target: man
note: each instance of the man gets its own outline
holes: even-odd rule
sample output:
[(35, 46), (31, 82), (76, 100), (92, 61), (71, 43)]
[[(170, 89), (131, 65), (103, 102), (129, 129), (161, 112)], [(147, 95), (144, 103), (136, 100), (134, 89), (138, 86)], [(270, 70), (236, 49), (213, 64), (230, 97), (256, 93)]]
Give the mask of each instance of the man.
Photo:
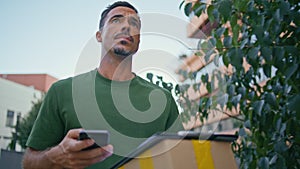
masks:
[[(102, 58), (98, 69), (75, 77), (62, 80), (52, 85), (46, 96), (27, 143), (28, 148), (24, 156), (23, 165), (25, 169), (60, 168), (108, 168), (121, 159), (122, 154), (115, 153), (123, 149), (120, 145), (122, 141), (116, 139), (118, 134), (124, 135), (130, 138), (146, 138), (157, 132), (169, 130), (178, 116), (178, 111), (174, 100), (169, 92), (156, 86), (146, 81), (132, 73), (132, 57), (137, 51), (139, 46), (141, 22), (136, 9), (130, 4), (126, 2), (116, 2), (106, 8), (101, 15), (99, 30), (96, 34), (97, 41), (102, 43), (101, 50)], [(92, 139), (77, 141), (80, 132), (86, 119), (81, 119), (82, 111), (75, 107), (80, 97), (74, 98), (77, 91), (88, 93), (79, 89), (74, 90), (75, 83), (73, 82), (79, 77), (84, 79), (90, 75), (94, 75), (93, 81), (83, 80), (85, 83), (94, 84), (94, 89), (95, 99), (98, 105), (100, 112), (99, 116), (103, 117), (97, 125), (100, 128), (117, 134), (112, 134), (111, 145), (84, 151), (81, 150), (88, 147), (95, 143)], [(165, 95), (154, 100), (157, 102), (164, 102), (165, 106), (158, 117), (150, 120), (146, 118), (140, 121), (127, 119), (125, 116), (134, 113), (138, 116), (144, 117), (152, 117), (157, 111), (153, 111), (149, 99), (151, 93), (157, 90)], [(121, 94), (124, 90), (127, 92), (131, 105), (124, 99), (118, 100), (119, 94), (113, 91), (120, 91)], [(89, 118), (95, 110), (90, 111), (88, 107), (84, 115)], [(124, 143), (123, 147), (128, 146), (128, 143)], [(182, 125), (179, 125), (178, 129), (182, 129)], [(113, 155), (113, 144), (115, 148)], [(107, 122), (108, 126), (103, 124)]]

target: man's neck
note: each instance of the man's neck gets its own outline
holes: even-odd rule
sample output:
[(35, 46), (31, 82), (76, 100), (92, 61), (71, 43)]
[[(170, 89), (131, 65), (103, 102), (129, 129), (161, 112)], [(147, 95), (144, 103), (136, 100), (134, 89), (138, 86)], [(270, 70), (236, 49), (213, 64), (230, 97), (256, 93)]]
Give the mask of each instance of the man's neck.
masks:
[(133, 79), (135, 76), (132, 72), (132, 56), (129, 56), (123, 59), (121, 59), (116, 56), (109, 56), (107, 55), (103, 57), (98, 68), (98, 71), (102, 76), (111, 80), (120, 81), (125, 81)]

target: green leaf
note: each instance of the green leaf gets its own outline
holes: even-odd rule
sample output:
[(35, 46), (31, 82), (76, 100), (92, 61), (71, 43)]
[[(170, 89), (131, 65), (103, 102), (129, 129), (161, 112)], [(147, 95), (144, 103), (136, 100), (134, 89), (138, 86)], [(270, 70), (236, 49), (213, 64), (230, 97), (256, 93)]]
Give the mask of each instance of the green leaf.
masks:
[(235, 85), (231, 84), (232, 85), (229, 85), (227, 93), (229, 94), (229, 97), (233, 97), (235, 94)]
[(192, 11), (192, 3), (187, 3), (184, 8), (184, 12), (186, 16), (189, 16)]
[(267, 103), (273, 107), (277, 108), (278, 107), (275, 94), (272, 92), (266, 94), (266, 99), (265, 99)]
[(247, 54), (247, 62), (251, 65), (254, 70), (257, 70), (260, 65), (259, 66), (258, 52), (258, 48), (251, 48)]
[(276, 122), (276, 130), (279, 131), (281, 127), (282, 123), (282, 118), (280, 117), (278, 117), (278, 120)]
[(212, 87), (213, 83), (209, 82), (207, 82), (206, 88), (208, 92), (208, 93), (212, 93), (213, 85)]
[(237, 24), (238, 17), (236, 13), (235, 13), (231, 16), (230, 23), (231, 27), (236, 26), (234, 25), (238, 25)]
[(230, 63), (237, 69), (238, 69), (238, 70), (242, 68), (243, 58), (243, 53), (241, 49), (237, 48), (232, 48), (227, 52), (229, 53), (227, 53), (230, 59)]
[(278, 141), (278, 142), (274, 144), (274, 150), (279, 153), (282, 153), (288, 150), (288, 146), (286, 144), (284, 140), (282, 140)]
[[(299, 56), (299, 48), (298, 50), (296, 46), (286, 46), (284, 47), (286, 52), (291, 56)], [(300, 33), (300, 30), (298, 27), (299, 31)], [(300, 15), (299, 16), (300, 18)]]
[(258, 100), (260, 101), (255, 101), (253, 104), (253, 112), (258, 115), (261, 116), (261, 112), (264, 104), (264, 100)]
[(273, 14), (274, 17), (277, 22), (280, 22), (281, 20), (280, 13), (280, 9), (277, 9)]
[(19, 131), (16, 133), (18, 137), (17, 136), (17, 141), (19, 142), (22, 148), (26, 148), (26, 143), (28, 139), (30, 132), (34, 124), (34, 122), (36, 118), (37, 117), (41, 106), (43, 102), (44, 96), (44, 95), (41, 96), (43, 97), (39, 99), (33, 102), (32, 101), (32, 106), (30, 110), (26, 116), (19, 121)]
[(270, 27), (273, 20), (273, 18), (269, 18), (271, 19), (266, 19), (264, 24), (264, 28), (265, 30), (269, 30)]
[(222, 0), (219, 5), (218, 8), (218, 10), (221, 16), (223, 16), (224, 20), (224, 24), (230, 17), (232, 12), (232, 2), (229, 0)]
[(270, 78), (271, 76), (272, 66), (268, 64), (264, 64), (263, 66), (263, 70), (266, 77)]
[(287, 127), (286, 123), (283, 123), (280, 129), (280, 134), (283, 136), (286, 129), (286, 125)]
[(223, 56), (222, 59), (225, 66), (228, 67), (230, 60), (229, 61), (229, 56), (225, 55), (227, 56)]
[(203, 56), (203, 53), (201, 52), (196, 52), (195, 55), (198, 56)]
[(242, 86), (238, 88), (238, 93), (242, 95), (242, 97), (245, 97), (246, 93), (246, 88), (243, 86)]
[(155, 76), (161, 81), (163, 81), (163, 77), (161, 76), (157, 76), (159, 75)]
[(204, 12), (206, 8), (206, 4), (204, 3), (201, 4), (199, 3), (197, 1), (193, 7), (193, 10), (196, 16), (198, 16), (199, 17), (202, 13), (203, 15), (203, 11)]
[[(211, 107), (212, 103), (212, 98), (210, 96), (207, 101), (205, 106), (207, 110), (208, 109)], [(209, 86), (210, 86), (210, 85), (209, 84)]]
[(182, 6), (185, 2), (184, 0), (180, 3), (179, 8), (180, 10)]
[(249, 2), (248, 0), (247, 7), (248, 11), (253, 12), (253, 11), (255, 8), (254, 4), (254, 0), (250, 0)]
[(147, 73), (146, 78), (147, 76), (147, 80), (148, 78), (152, 84), (153, 82), (153, 74), (151, 73)]
[(284, 63), (283, 60), (285, 52), (284, 48), (280, 47), (275, 47), (274, 49), (273, 47), (274, 62), (274, 64), (276, 67), (277, 68), (281, 71), (282, 71), (284, 67)]
[(199, 42), (198, 45), (198, 49), (204, 51), (202, 52), (206, 53), (210, 50), (212, 49), (211, 45), (206, 41), (202, 42)]
[(218, 51), (222, 51), (223, 50), (223, 46), (222, 42), (220, 38), (219, 37), (216, 41), (216, 47)]
[(203, 83), (207, 83), (208, 82), (208, 78), (209, 78), (207, 73), (203, 75), (202, 74), (201, 79)]
[(233, 31), (233, 44), (236, 46), (238, 42), (239, 30), (240, 29), (239, 25), (235, 24), (237, 25), (233, 26), (232, 33)]
[(220, 98), (219, 96), (218, 103), (218, 105), (219, 103), (222, 109), (226, 104), (228, 101), (228, 96), (229, 95), (226, 94), (222, 95)]
[(241, 42), (240, 49), (243, 49), (248, 42), (249, 41), (247, 37), (246, 39), (245, 39)]
[(269, 161), (267, 157), (261, 157), (259, 160), (258, 166), (261, 168), (265, 169), (269, 169)]
[(275, 52), (273, 54), (275, 55), (275, 59), (278, 60), (282, 60), (284, 56), (285, 51), (284, 48), (280, 47), (275, 47), (273, 52)]
[(277, 23), (274, 23), (271, 28), (271, 33), (274, 35), (276, 35), (280, 33), (280, 21), (277, 21)]
[(230, 36), (226, 36), (223, 41), (224, 46), (227, 48), (231, 48), (232, 46), (232, 37)]
[(186, 2), (184, 0), (180, 3), (179, 8), (180, 9), (181, 9), (183, 4)]
[(248, 1), (238, 1), (239, 3), (239, 7), (238, 8), (240, 12), (245, 12), (247, 9), (248, 5)]
[(238, 103), (239, 103), (241, 98), (241, 94), (239, 94), (237, 95), (231, 98), (233, 99), (231, 101), (234, 106), (237, 107)]
[(219, 67), (219, 56), (220, 55), (216, 54), (213, 60), (215, 65), (218, 67)]
[(207, 63), (211, 57), (212, 54), (214, 54), (214, 49), (211, 49), (205, 53), (205, 62)]
[(249, 50), (248, 55), (251, 59), (252, 60), (256, 60), (258, 55), (259, 49), (258, 47), (253, 47), (255, 48), (252, 48)]
[(299, 26), (300, 24), (300, 20), (296, 18), (300, 18), (300, 13), (298, 12), (294, 12), (292, 15), (294, 19), (295, 24)]
[(262, 47), (261, 50), (262, 57), (264, 58), (267, 63), (271, 63), (273, 59), (272, 56), (272, 49), (269, 47)]
[[(286, 160), (282, 155), (278, 154), (278, 158), (276, 162), (276, 168), (283, 169), (287, 168), (286, 164)], [(294, 160), (293, 158), (292, 160)]]
[(280, 14), (283, 15), (285, 15), (289, 13), (290, 11), (290, 3), (285, 1), (280, 1), (279, 6), (280, 10)]
[(239, 136), (243, 137), (247, 136), (246, 132), (244, 128), (240, 128), (238, 134), (239, 132)]
[(213, 37), (212, 36), (209, 40), (210, 47), (211, 46), (213, 47), (216, 46), (216, 39)]
[(198, 91), (200, 88), (201, 83), (196, 83), (192, 85), (194, 86), (193, 87), (194, 91)]
[(175, 93), (176, 95), (180, 94), (180, 88), (178, 84), (176, 84), (175, 89)]
[(248, 129), (251, 129), (251, 125), (250, 120), (246, 120), (248, 121), (244, 122), (244, 127)]
[(256, 38), (260, 41), (264, 40), (263, 39), (264, 31), (263, 26), (259, 25), (257, 25), (253, 27), (255, 29), (253, 31), (256, 36)]
[(287, 80), (289, 80), (292, 75), (298, 70), (299, 65), (297, 64), (295, 64), (293, 65), (286, 70), (285, 75)]
[[(288, 108), (293, 111), (300, 112), (300, 103), (299, 105), (300, 101), (300, 95), (298, 92), (298, 94), (293, 96), (289, 101), (288, 104)], [(300, 116), (300, 113), (297, 113), (298, 116)]]
[(207, 9), (207, 11), (208, 17), (210, 22), (213, 23), (215, 20), (214, 13), (214, 9), (215, 9), (213, 5), (209, 5)]
[(226, 29), (227, 28), (221, 27), (217, 29), (216, 32), (217, 38), (220, 38), (224, 33)]
[(276, 163), (277, 159), (278, 159), (277, 154), (275, 154), (270, 161), (270, 165), (272, 165)]

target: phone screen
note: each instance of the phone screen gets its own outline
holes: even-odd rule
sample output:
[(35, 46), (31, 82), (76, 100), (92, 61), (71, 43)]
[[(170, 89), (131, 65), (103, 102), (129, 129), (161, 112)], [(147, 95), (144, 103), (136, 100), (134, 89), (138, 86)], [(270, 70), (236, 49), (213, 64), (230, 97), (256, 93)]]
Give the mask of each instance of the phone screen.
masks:
[(88, 149), (99, 147), (100, 145), (100, 147), (105, 146), (109, 144), (109, 132), (106, 130), (83, 130), (80, 132), (79, 139), (80, 140), (88, 139), (90, 138), (94, 140), (96, 145), (94, 145)]

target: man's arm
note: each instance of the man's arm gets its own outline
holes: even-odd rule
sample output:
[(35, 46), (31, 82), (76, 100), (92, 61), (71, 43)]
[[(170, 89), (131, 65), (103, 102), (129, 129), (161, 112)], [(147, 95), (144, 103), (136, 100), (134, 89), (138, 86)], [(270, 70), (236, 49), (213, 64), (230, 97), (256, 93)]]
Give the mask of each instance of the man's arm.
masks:
[(56, 146), (46, 150), (42, 151), (35, 150), (32, 148), (27, 149), (23, 158), (23, 169), (45, 169), (51, 168), (55, 169), (70, 168), (77, 168), (79, 169), (84, 168), (98, 162), (102, 161), (108, 157), (112, 154), (113, 147), (110, 145), (100, 148), (96, 148), (91, 150), (85, 151), (80, 151), (84, 148), (91, 146), (95, 142), (90, 139), (79, 141), (77, 140), (79, 133), (82, 129), (71, 129), (62, 141), (61, 143)]
[(35, 169), (39, 168), (41, 169), (46, 168), (44, 169), (49, 168), (58, 169), (63, 168), (63, 167), (53, 163), (52, 162), (46, 154), (46, 153), (57, 154), (57, 150), (53, 150), (55, 149), (53, 148), (58, 149), (54, 147), (50, 150), (40, 151), (35, 150), (31, 148), (27, 148), (23, 158), (23, 168), (26, 169)]

